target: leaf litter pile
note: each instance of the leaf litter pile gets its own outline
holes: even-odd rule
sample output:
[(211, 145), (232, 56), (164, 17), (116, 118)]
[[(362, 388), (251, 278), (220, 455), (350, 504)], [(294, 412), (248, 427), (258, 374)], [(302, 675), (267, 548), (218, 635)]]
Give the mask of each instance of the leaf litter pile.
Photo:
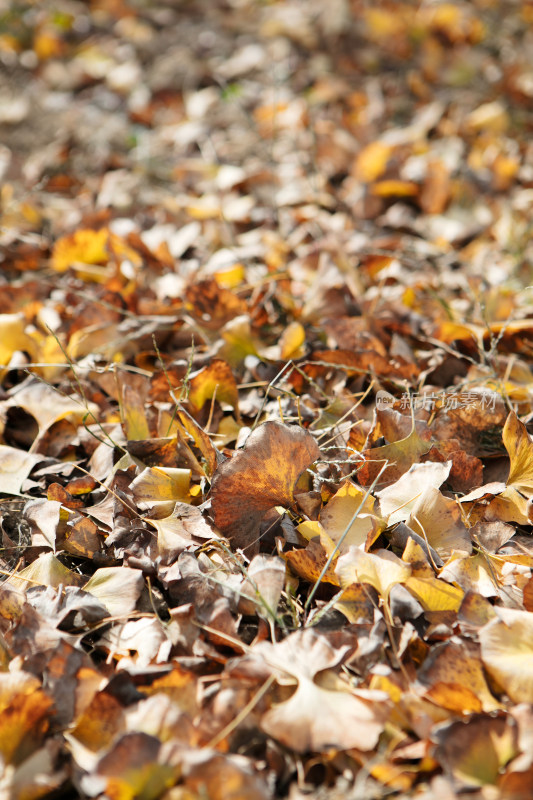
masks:
[(9, 0), (0, 4), (1, 275), (0, 280), (0, 745), (2, 798), (109, 798), (113, 800), (251, 800), (276, 797), (528, 800), (533, 794), (533, 297), (533, 144), (533, 5), (528, 2), (363, 2), (359, 0), (197, 0), (172, 2), (139, 0)]

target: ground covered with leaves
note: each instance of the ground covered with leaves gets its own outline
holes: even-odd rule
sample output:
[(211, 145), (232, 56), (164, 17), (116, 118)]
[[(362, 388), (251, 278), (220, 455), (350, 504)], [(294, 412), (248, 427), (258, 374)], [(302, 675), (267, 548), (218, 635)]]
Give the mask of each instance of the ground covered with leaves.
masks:
[(69, 797), (154, 800), (364, 799), (381, 798), (528, 800), (533, 793), (533, 353), (533, 143), (533, 4), (526, 2), (365, 2), (358, 0), (3, 0), (0, 4), (0, 245), (0, 719), (1, 797), (17, 800)]

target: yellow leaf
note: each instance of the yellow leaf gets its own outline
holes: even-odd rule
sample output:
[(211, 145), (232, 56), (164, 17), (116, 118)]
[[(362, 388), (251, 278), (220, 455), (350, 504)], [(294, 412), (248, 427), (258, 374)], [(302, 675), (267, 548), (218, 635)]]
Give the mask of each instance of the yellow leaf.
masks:
[(406, 197), (417, 196), (420, 187), (414, 182), (398, 180), (383, 180), (374, 184), (371, 189), (373, 195), (381, 197), (389, 197), (393, 196), (400, 197)]
[(43, 553), (33, 562), (9, 580), (11, 586), (23, 588), (25, 590), (33, 586), (38, 585), (57, 587), (61, 585), (79, 585), (80, 581), (80, 576), (66, 568), (52, 553)]
[(212, 510), (215, 523), (222, 533), (229, 538), (234, 546), (246, 548), (248, 553), (258, 549), (261, 520), (269, 509), (278, 505), (288, 508), (294, 501), (293, 492), (300, 476), (321, 454), (313, 436), (304, 429), (296, 426), (288, 426), (272, 421), (267, 421), (250, 434), (243, 449), (236, 452), (233, 457), (218, 466), (212, 480)]
[(379, 485), (388, 484), (398, 480), (405, 473), (419, 461), (420, 457), (429, 451), (432, 446), (432, 442), (422, 438), (414, 426), (411, 433), (405, 438), (380, 447), (376, 447), (362, 451), (365, 461), (358, 471), (358, 479), (362, 486), (367, 486), (379, 477)]
[(509, 475), (507, 479), (507, 486), (512, 486), (520, 492), (529, 496), (533, 496), (533, 442), (529, 436), (524, 424), (520, 421), (515, 413), (511, 412), (508, 416), (503, 431), (503, 441), (511, 462)]
[(130, 614), (134, 609), (144, 586), (143, 574), (138, 570), (122, 566), (120, 567), (107, 567), (98, 569), (83, 587), (84, 591), (88, 592), (98, 599), (107, 609), (111, 615), (117, 616)]
[(190, 217), (197, 220), (219, 219), (221, 214), (221, 208), (219, 198), (213, 195), (205, 195), (196, 199), (187, 206), (186, 210)]
[(281, 335), (279, 344), (281, 351), (280, 355), (282, 360), (288, 360), (294, 358), (298, 358), (302, 356), (304, 352), (303, 346), (305, 342), (305, 331), (302, 325), (298, 322), (294, 321), (288, 325)]
[(51, 710), (54, 701), (44, 693), (39, 680), (28, 672), (19, 670), (0, 673), (0, 754), (5, 765), (22, 761), (38, 747), (48, 727), (47, 717)]
[(461, 605), (464, 595), (464, 591), (437, 578), (425, 578), (412, 576), (405, 583), (406, 587), (427, 611), (440, 611), (447, 610), (458, 611)]
[(365, 183), (369, 183), (375, 180), (383, 174), (385, 170), (391, 154), (391, 147), (378, 141), (366, 146), (358, 155), (355, 165), (355, 177), (359, 180)]
[(470, 131), (489, 131), (497, 134), (502, 133), (507, 129), (510, 120), (507, 110), (500, 100), (486, 103), (481, 105), (469, 114), (466, 120), (466, 125)]
[(252, 332), (250, 321), (247, 316), (241, 315), (227, 322), (219, 333), (224, 341), (218, 353), (218, 354), (232, 366), (240, 366), (246, 355), (258, 355), (258, 345)]
[(472, 550), (470, 535), (462, 520), (461, 508), (455, 499), (445, 497), (437, 488), (429, 487), (423, 493), (416, 502), (407, 523), (411, 529), (425, 538), (428, 543), (443, 558), (447, 558), (455, 551), (470, 554)]
[(24, 351), (28, 352), (34, 361), (37, 350), (35, 342), (25, 331), (26, 323), (22, 314), (0, 314), (0, 380), (7, 371), (2, 367), (6, 367), (14, 353), (18, 351)]
[(197, 411), (201, 410), (206, 402), (215, 398), (220, 403), (225, 402), (233, 408), (238, 410), (238, 393), (236, 381), (229, 364), (221, 359), (213, 359), (208, 366), (204, 367), (190, 378), (188, 400)]
[[(311, 541), (305, 549), (297, 549), (287, 552), (284, 557), (295, 574), (303, 578), (311, 583), (315, 583), (320, 576), (327, 560), (327, 554), (322, 544), (315, 539)], [(339, 580), (334, 571), (335, 560), (328, 568), (322, 578), (323, 582), (331, 584), (335, 586), (339, 586)]]
[(345, 587), (357, 582), (371, 584), (385, 600), (394, 584), (407, 582), (411, 574), (411, 567), (389, 551), (381, 549), (374, 553), (367, 553), (353, 546), (346, 555), (339, 557), (336, 571), (340, 578), (341, 586)]
[(381, 513), (386, 519), (389, 526), (398, 522), (408, 520), (420, 501), (432, 490), (437, 491), (439, 486), (447, 479), (451, 468), (451, 462), (444, 463), (436, 462), (427, 462), (415, 464), (392, 485), (375, 493), (379, 496)]
[(402, 16), (397, 10), (373, 7), (369, 7), (364, 10), (364, 20), (369, 34), (371, 38), (378, 41), (382, 39), (398, 35), (404, 32), (405, 26)]
[(365, 549), (376, 539), (383, 527), (378, 517), (373, 514), (374, 498), (368, 495), (356, 518), (352, 519), (364, 499), (365, 493), (350, 480), (346, 480), (341, 486), (337, 492), (329, 501), (327, 505), (320, 515), (320, 523), (335, 546), (343, 539), (341, 553), (346, 552), (350, 546), (356, 546)]
[(230, 267), (216, 271), (214, 274), (214, 278), (220, 287), (229, 289), (233, 289), (242, 284), (245, 277), (245, 269), (242, 263), (235, 263)]
[(110, 231), (104, 228), (97, 231), (89, 229), (81, 229), (70, 235), (60, 238), (55, 244), (52, 255), (51, 264), (52, 268), (59, 272), (66, 272), (75, 262), (86, 264), (107, 264), (109, 257), (107, 246)]
[(122, 411), (126, 436), (129, 441), (138, 440), (144, 440), (149, 438), (150, 434), (148, 423), (146, 417), (143, 399), (141, 395), (133, 388), (124, 383), (122, 395)]
[[(495, 717), (485, 714), (454, 722), (443, 730), (434, 756), (460, 783), (471, 787), (489, 785), (491, 789), (498, 781), (506, 764), (517, 754), (516, 727), (510, 720), (503, 717)], [(511, 796), (520, 797), (512, 792)]]
[(185, 501), (189, 499), (189, 490), (191, 474), (191, 469), (161, 467), (149, 467), (144, 470), (134, 480), (131, 485), (135, 499), (141, 509), (152, 509), (152, 512), (157, 511), (157, 517), (161, 518), (171, 513), (177, 501)]

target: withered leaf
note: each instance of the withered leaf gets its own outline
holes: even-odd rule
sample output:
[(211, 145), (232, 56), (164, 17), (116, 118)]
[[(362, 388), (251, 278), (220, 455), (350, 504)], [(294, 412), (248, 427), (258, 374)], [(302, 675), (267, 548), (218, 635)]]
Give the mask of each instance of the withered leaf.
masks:
[(275, 505), (290, 506), (293, 501), (293, 492), (300, 475), (318, 458), (320, 451), (311, 434), (296, 426), (289, 426), (270, 420), (257, 428), (249, 437), (243, 450), (239, 451), (229, 460), (220, 465), (215, 472), (212, 484), (212, 510), (215, 524), (234, 546), (245, 549), (248, 555), (258, 551), (259, 524), (266, 512)]

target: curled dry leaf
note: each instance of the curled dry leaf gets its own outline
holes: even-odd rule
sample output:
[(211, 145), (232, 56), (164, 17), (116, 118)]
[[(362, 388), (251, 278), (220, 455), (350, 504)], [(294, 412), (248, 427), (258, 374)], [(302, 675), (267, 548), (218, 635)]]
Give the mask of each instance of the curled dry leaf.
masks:
[(320, 451), (311, 434), (296, 426), (288, 426), (272, 420), (260, 426), (249, 436), (245, 448), (235, 454), (233, 458), (220, 465), (215, 472), (212, 485), (212, 507), (215, 524), (234, 546), (246, 549), (248, 555), (258, 550), (259, 525), (266, 512), (275, 505), (288, 506), (292, 504), (294, 487), (303, 471), (318, 458)]

